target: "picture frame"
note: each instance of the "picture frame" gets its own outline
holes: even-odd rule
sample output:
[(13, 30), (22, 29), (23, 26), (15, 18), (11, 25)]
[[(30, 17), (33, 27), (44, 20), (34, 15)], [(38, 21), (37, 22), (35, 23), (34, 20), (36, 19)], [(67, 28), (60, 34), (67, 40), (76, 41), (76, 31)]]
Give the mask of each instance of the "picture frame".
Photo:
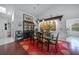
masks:
[(28, 21), (33, 21), (33, 17), (29, 15), (23, 14), (23, 20)]
[(72, 25), (72, 31), (79, 31), (79, 23), (75, 23), (73, 24)]

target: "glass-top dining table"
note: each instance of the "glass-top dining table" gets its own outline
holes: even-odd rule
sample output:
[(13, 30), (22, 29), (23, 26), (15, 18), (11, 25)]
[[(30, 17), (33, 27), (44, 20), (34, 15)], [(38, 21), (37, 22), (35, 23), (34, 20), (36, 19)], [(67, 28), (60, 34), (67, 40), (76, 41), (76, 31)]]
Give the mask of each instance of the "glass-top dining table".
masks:
[[(41, 38), (43, 43), (42, 42), (42, 46), (44, 42), (45, 43), (44, 41), (46, 41), (47, 46), (47, 50), (49, 53), (50, 45), (50, 40), (52, 40), (53, 36), (53, 34), (52, 36), (49, 32), (49, 34), (44, 32), (40, 32), (42, 36)], [(42, 47), (43, 49), (43, 46)]]
[[(43, 32), (39, 32), (42, 33), (43, 36), (39, 38), (42, 38), (42, 42), (45, 40), (47, 44), (47, 51), (49, 52), (49, 49), (50, 49), (50, 41), (53, 39), (53, 35), (46, 35)], [(42, 48), (43, 48), (43, 45)], [(43, 44), (43, 43), (42, 44)]]

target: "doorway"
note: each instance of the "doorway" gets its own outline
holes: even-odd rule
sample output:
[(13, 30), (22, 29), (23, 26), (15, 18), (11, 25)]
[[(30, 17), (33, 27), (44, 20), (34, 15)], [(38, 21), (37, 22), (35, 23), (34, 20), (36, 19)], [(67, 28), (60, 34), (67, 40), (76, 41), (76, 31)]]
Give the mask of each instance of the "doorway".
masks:
[(0, 45), (3, 45), (14, 41), (13, 40), (11, 37), (11, 18), (9, 17), (6, 16), (8, 15), (1, 15), (0, 18)]

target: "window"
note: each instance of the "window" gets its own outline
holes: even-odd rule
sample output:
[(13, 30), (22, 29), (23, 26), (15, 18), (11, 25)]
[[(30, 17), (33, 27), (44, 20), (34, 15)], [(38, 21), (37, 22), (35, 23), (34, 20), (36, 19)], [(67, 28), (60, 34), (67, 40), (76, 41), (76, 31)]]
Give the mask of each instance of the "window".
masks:
[(0, 12), (2, 13), (6, 13), (6, 8), (2, 7), (0, 7)]

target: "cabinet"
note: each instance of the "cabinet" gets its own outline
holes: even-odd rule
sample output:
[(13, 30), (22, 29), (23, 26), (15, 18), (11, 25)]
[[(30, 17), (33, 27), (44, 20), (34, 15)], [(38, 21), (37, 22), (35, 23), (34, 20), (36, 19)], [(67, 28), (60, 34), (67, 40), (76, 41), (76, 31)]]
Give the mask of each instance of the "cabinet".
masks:
[[(34, 23), (32, 17), (27, 15), (25, 17), (25, 13), (24, 15), (23, 26), (23, 37), (24, 39), (29, 37), (30, 35), (30, 33), (34, 31)], [(27, 18), (27, 16), (28, 16), (28, 17)]]
[(34, 23), (33, 22), (24, 20), (24, 31), (30, 30), (34, 30)]

